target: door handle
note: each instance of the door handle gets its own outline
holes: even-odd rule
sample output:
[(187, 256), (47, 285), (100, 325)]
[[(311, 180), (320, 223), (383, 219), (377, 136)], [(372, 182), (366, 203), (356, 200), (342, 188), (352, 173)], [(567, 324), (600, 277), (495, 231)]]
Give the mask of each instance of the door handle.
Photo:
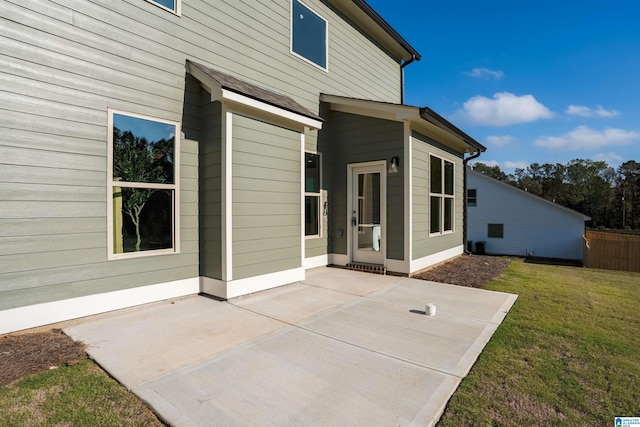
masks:
[(352, 226), (356, 226), (358, 225), (357, 220), (355, 214), (356, 212), (355, 211), (353, 212), (352, 221), (351, 219)]

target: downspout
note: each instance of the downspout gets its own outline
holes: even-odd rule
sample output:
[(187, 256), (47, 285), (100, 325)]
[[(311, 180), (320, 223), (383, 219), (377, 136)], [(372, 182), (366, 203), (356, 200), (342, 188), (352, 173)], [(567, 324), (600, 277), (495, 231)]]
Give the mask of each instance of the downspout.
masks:
[(401, 89), (401, 100), (400, 105), (404, 105), (405, 94), (404, 85), (404, 68), (408, 65), (417, 60), (416, 56), (412, 54), (412, 58), (407, 61), (404, 61), (401, 65), (400, 81)]
[(463, 200), (463, 237), (464, 253), (469, 256), (471, 253), (468, 249), (467, 245), (468, 227), (468, 203), (467, 196), (468, 198), (467, 189), (467, 165), (469, 161), (478, 158), (481, 154), (483, 150), (478, 150), (476, 153), (467, 158), (463, 159), (463, 167), (464, 171), (463, 180), (463, 191), (464, 195)]

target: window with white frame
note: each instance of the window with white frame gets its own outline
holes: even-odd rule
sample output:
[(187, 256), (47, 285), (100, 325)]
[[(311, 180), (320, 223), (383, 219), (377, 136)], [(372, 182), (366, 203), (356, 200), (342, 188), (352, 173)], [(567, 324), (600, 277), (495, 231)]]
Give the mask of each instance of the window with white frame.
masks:
[(180, 12), (181, 6), (181, 0), (147, 0), (147, 1), (173, 13), (180, 15), (181, 11)]
[(179, 145), (180, 123), (109, 110), (109, 168), (108, 172), (109, 224), (109, 254), (114, 258), (144, 253), (165, 253), (177, 251), (177, 235), (179, 216), (177, 179), (179, 160)]
[(455, 196), (454, 192), (455, 184), (454, 163), (441, 158), (434, 155), (430, 155), (430, 234), (441, 234), (453, 232), (454, 224)]
[(328, 70), (327, 61), (328, 51), (327, 47), (328, 43), (328, 24), (325, 19), (298, 0), (292, 0), (291, 15), (291, 52), (300, 57), (325, 70)]
[(319, 154), (309, 153), (305, 153), (305, 237), (320, 237), (321, 233), (321, 204), (320, 181), (320, 158)]

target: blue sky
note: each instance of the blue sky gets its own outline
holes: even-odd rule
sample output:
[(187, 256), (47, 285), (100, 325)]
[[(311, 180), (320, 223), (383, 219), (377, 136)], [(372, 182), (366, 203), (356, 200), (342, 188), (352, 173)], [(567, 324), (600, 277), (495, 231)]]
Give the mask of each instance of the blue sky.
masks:
[(418, 106), (429, 106), (488, 148), (479, 161), (498, 165), (507, 172), (534, 163), (564, 163), (576, 158), (603, 160), (615, 167), (627, 160), (640, 161), (640, 0), (557, 0), (553, 1), (489, 0), (449, 0), (445, 1), (419, 0), (368, 0), (369, 4), (403, 36), (422, 56), (421, 60), (408, 66), (405, 75), (405, 103)]

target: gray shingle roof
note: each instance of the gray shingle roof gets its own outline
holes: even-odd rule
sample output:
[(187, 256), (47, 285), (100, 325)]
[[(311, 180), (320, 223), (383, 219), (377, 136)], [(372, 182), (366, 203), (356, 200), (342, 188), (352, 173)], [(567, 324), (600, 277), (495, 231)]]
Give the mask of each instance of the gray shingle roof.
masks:
[(301, 105), (289, 97), (258, 86), (198, 63), (188, 61), (190, 65), (197, 68), (220, 84), (222, 88), (248, 97), (291, 112), (320, 121), (324, 121), (317, 114)]

